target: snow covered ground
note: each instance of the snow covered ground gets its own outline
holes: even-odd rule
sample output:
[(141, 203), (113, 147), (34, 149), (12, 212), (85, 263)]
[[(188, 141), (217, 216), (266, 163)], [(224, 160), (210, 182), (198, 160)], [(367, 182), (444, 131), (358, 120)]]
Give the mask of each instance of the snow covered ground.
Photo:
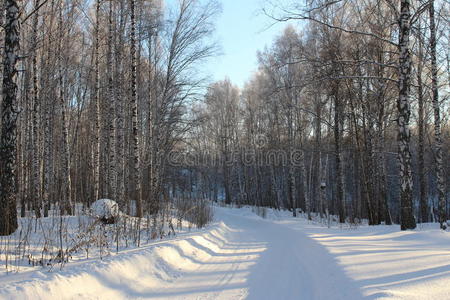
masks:
[(450, 232), (443, 232), (437, 229), (438, 225), (428, 224), (414, 231), (401, 232), (398, 226), (384, 226), (351, 228), (347, 226), (328, 228), (301, 218), (292, 219), (288, 212), (268, 211), (266, 220), (256, 216), (250, 208), (233, 209), (216, 207), (215, 212), (216, 222), (204, 230), (179, 236), (170, 240), (151, 243), (138, 249), (125, 250), (101, 260), (83, 260), (69, 263), (62, 271), (56, 270), (50, 272), (46, 269), (3, 276), (0, 280), (0, 299), (200, 299), (407, 299), (450, 299)]

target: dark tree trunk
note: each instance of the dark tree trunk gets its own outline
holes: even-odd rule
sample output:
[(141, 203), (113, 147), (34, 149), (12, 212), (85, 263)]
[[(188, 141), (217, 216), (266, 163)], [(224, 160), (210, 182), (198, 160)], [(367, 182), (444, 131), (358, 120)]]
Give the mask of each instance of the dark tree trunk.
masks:
[(424, 154), (424, 106), (423, 83), (422, 77), (423, 57), (423, 41), (419, 36), (419, 45), (417, 77), (418, 91), (418, 157), (418, 172), (420, 192), (419, 196), (420, 216), (420, 222), (424, 223), (428, 222), (428, 213), (426, 193), (425, 167), (424, 162), (425, 159)]
[(9, 235), (17, 229), (18, 225), (17, 221), (16, 198), (17, 189), (16, 182), (16, 173), (17, 169), (16, 160), (16, 138), (17, 134), (16, 129), (16, 123), (18, 115), (17, 107), (17, 88), (16, 79), (17, 71), (16, 67), (17, 57), (17, 53), (19, 49), (19, 6), (17, 1), (13, 0), (6, 0), (6, 18), (4, 26), (5, 35), (4, 52), (3, 91), (0, 143), (0, 231), (0, 235)]
[(341, 135), (341, 130), (342, 116), (341, 112), (342, 108), (342, 104), (339, 98), (339, 91), (337, 86), (334, 91), (334, 128), (335, 150), (336, 176), (337, 176), (337, 202), (339, 214), (339, 223), (345, 223), (344, 191), (342, 162)]

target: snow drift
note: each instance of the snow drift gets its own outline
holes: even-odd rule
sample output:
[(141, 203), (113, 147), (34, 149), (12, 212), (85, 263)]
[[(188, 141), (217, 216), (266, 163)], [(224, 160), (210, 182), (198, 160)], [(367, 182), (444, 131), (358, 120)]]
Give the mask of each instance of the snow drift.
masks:
[(142, 248), (112, 254), (104, 259), (73, 262), (61, 271), (52, 273), (45, 271), (14, 274), (2, 277), (0, 287), (0, 299), (217, 299), (277, 299), (289, 300), (300, 299), (314, 300), (319, 299), (347, 300), (368, 299), (450, 299), (450, 233), (437, 229), (435, 224), (426, 224), (413, 231), (400, 231), (398, 226), (335, 226), (331, 228), (302, 218), (292, 218), (289, 212), (266, 211), (266, 220), (256, 216), (250, 208), (232, 209), (216, 208), (217, 222), (206, 230), (181, 236), (162, 242), (154, 242)]

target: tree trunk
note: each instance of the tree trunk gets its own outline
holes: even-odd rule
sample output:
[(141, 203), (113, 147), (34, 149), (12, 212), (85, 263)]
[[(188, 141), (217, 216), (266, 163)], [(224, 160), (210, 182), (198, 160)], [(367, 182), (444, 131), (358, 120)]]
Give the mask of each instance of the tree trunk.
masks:
[(0, 231), (0, 235), (9, 235), (17, 229), (18, 225), (17, 221), (16, 200), (17, 193), (16, 178), (17, 165), (16, 164), (16, 138), (17, 134), (16, 129), (16, 123), (18, 114), (17, 107), (17, 89), (16, 78), (17, 72), (16, 65), (19, 47), (19, 5), (17, 0), (6, 0), (6, 18), (4, 26), (5, 36), (4, 50), (3, 91), (1, 118), (0, 151)]
[[(288, 178), (288, 190), (289, 200), (292, 209), (293, 217), (297, 217), (297, 213), (296, 209), (297, 207), (296, 198), (295, 180), (294, 169), (294, 159), (293, 154), (294, 156), (293, 146), (294, 140), (292, 116), (292, 106), (289, 102), (288, 115), (288, 147), (289, 147), (288, 151), (289, 155)], [(307, 195), (305, 190), (305, 196)], [(307, 174), (302, 174), (305, 176)], [(292, 97), (289, 98), (292, 99)], [(305, 200), (306, 203), (306, 197)]]
[(411, 113), (409, 100), (411, 72), (411, 66), (412, 62), (411, 58), (409, 42), (410, 36), (410, 21), (411, 17), (410, 10), (410, 0), (401, 0), (401, 9), (399, 23), (399, 88), (399, 97), (397, 102), (398, 114), (398, 124), (399, 134), (398, 138), (399, 148), (400, 179), (401, 183), (400, 202), (401, 214), (400, 212), (401, 226), (402, 230), (413, 229), (417, 226), (413, 213), (412, 188), (413, 184), (412, 179), (411, 164), (410, 141), (410, 135), (409, 122)]
[(325, 214), (325, 217), (328, 218), (329, 216), (329, 207), (327, 199), (327, 183), (328, 161), (328, 155), (326, 155), (326, 159), (323, 158), (323, 155), (321, 151), (319, 153), (320, 175), (320, 190), (319, 201), (321, 208), (320, 208), (322, 213), (322, 210)]
[[(61, 212), (64, 212), (68, 214), (72, 214), (72, 193), (71, 174), (70, 161), (69, 138), (68, 121), (66, 109), (66, 104), (64, 92), (63, 62), (60, 54), (58, 59), (59, 79), (58, 77), (59, 84), (59, 95), (61, 115), (62, 144), (61, 157), (62, 164), (61, 165), (62, 187), (62, 198), (60, 202), (60, 206)], [(64, 4), (62, 1), (59, 13), (59, 34), (58, 53), (62, 53), (64, 40), (63, 21), (63, 12)]]
[(426, 190), (425, 168), (424, 145), (424, 124), (425, 120), (424, 111), (424, 106), (423, 83), (422, 77), (423, 61), (423, 41), (419, 34), (418, 66), (417, 69), (418, 101), (418, 172), (420, 192), (419, 196), (420, 216), (420, 222), (424, 223), (428, 222), (428, 212)]
[(99, 199), (100, 173), (100, 142), (101, 134), (100, 127), (101, 129), (100, 108), (100, 97), (99, 92), (100, 88), (99, 86), (100, 82), (99, 61), (99, 45), (100, 7), (100, 0), (96, 0), (96, 13), (95, 36), (95, 77), (94, 92), (95, 118), (94, 146), (93, 144), (94, 176), (94, 201)]
[[(33, 191), (33, 204), (35, 213), (37, 218), (41, 218), (41, 187), (40, 164), (39, 150), (40, 140), (39, 133), (40, 121), (40, 101), (38, 93), (37, 63), (37, 32), (38, 28), (39, 12), (36, 11), (33, 20), (33, 35), (32, 40), (33, 44), (32, 49), (32, 68), (33, 100), (34, 107), (33, 108), (33, 122), (32, 126), (33, 134), (32, 132), (33, 140), (33, 161), (32, 165), (33, 169), (33, 177), (32, 181)], [(40, 0), (36, 0), (34, 6), (35, 10), (39, 7)]]
[(122, 0), (120, 3), (120, 11), (119, 32), (118, 30), (119, 37), (116, 46), (116, 84), (117, 82), (116, 91), (117, 100), (116, 112), (117, 122), (116, 126), (117, 134), (117, 159), (116, 163), (117, 173), (117, 200), (121, 208), (125, 208), (127, 201), (125, 198), (125, 183), (124, 176), (125, 154), (125, 139), (124, 135), (125, 125), (124, 119), (125, 113), (123, 92), (120, 85), (123, 83), (123, 64), (122, 60), (123, 52), (123, 36), (125, 27), (124, 4)]
[(339, 214), (339, 223), (345, 223), (345, 216), (344, 193), (344, 184), (342, 163), (341, 134), (341, 122), (342, 114), (340, 113), (342, 109), (342, 104), (339, 100), (339, 91), (337, 85), (339, 83), (335, 83), (336, 87), (334, 90), (334, 128), (335, 150), (336, 178), (337, 198), (337, 202)]
[(437, 189), (438, 195), (439, 219), (440, 227), (445, 230), (447, 218), (446, 213), (445, 183), (443, 164), (442, 143), (441, 129), (440, 110), (439, 99), (437, 62), (436, 47), (436, 31), (434, 5), (434, 0), (431, 0), (429, 6), (430, 28), (430, 42), (432, 86), (432, 97), (434, 116), (435, 146), (436, 168)]
[(300, 165), (302, 176), (303, 191), (305, 202), (305, 207), (308, 219), (311, 220), (311, 199), (309, 196), (308, 192), (307, 175), (307, 170), (305, 164), (305, 160), (306, 158), (304, 149), (302, 149), (301, 152)]
[[(43, 151), (44, 161), (43, 188), (43, 198), (42, 198), (44, 206), (44, 217), (48, 217), (49, 210), (51, 205), (50, 201), (51, 197), (51, 188), (53, 188), (53, 179), (54, 181), (53, 170), (54, 163), (53, 156), (53, 120), (54, 120), (52, 112), (54, 108), (54, 99), (52, 94), (45, 97), (44, 128), (44, 147)], [(48, 72), (51, 54), (50, 49), (52, 49), (52, 43), (53, 39), (50, 32), (49, 37), (49, 42), (47, 46), (45, 58), (43, 54), (41, 61), (41, 67), (44, 71), (43, 74)], [(41, 78), (41, 87), (48, 85), (48, 79), (43, 76)], [(53, 17), (50, 23), (50, 28), (52, 28), (53, 22)], [(52, 1), (52, 12), (54, 5), (54, 1)]]
[(109, 161), (108, 181), (107, 179), (108, 187), (108, 197), (116, 201), (116, 176), (116, 134), (115, 121), (116, 117), (115, 102), (115, 95), (113, 77), (113, 17), (113, 1), (109, 1), (109, 5), (108, 28), (108, 46), (107, 61), (108, 83), (108, 98), (109, 114), (108, 118), (109, 140)]
[(131, 65), (131, 98), (130, 102), (132, 111), (132, 147), (131, 147), (133, 163), (133, 174), (135, 186), (136, 208), (136, 216), (140, 218), (143, 216), (143, 211), (141, 193), (140, 171), (139, 150), (138, 116), (137, 103), (136, 78), (137, 77), (136, 70), (136, 43), (135, 8), (135, 0), (130, 0), (131, 29), (130, 34), (130, 39), (131, 47), (130, 45)]

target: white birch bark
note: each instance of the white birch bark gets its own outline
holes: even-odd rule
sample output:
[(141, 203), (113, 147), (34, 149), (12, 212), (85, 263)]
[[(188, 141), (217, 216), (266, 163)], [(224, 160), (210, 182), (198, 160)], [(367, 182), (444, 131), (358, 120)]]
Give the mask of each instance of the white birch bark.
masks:
[(16, 65), (18, 57), (19, 43), (19, 1), (13, 0), (6, 0), (6, 18), (4, 26), (5, 35), (3, 73), (3, 94), (1, 116), (0, 151), (0, 231), (0, 235), (8, 235), (14, 232), (18, 226), (17, 220), (16, 199), (17, 188), (16, 183), (16, 173), (17, 169), (16, 160), (16, 138), (17, 134), (16, 129), (16, 123), (18, 115), (17, 106), (17, 87), (16, 80), (17, 70)]
[(399, 138), (398, 136), (399, 150), (400, 178), (401, 184), (400, 190), (401, 230), (413, 229), (417, 226), (413, 213), (412, 190), (413, 185), (411, 167), (410, 138), (410, 134), (409, 124), (411, 111), (409, 102), (411, 69), (410, 38), (411, 16), (409, 0), (400, 1), (401, 7), (399, 23), (399, 97), (397, 102), (398, 114), (398, 121)]
[(141, 195), (140, 168), (139, 151), (138, 115), (137, 102), (137, 96), (136, 83), (137, 79), (136, 68), (136, 36), (135, 13), (135, 0), (130, 0), (130, 18), (131, 24), (130, 36), (131, 74), (131, 96), (130, 101), (132, 113), (132, 144), (131, 148), (133, 163), (132, 167), (135, 186), (135, 196), (137, 197), (136, 201), (137, 217), (141, 218), (143, 215), (143, 211)]
[(442, 142), (440, 108), (439, 99), (438, 76), (437, 62), (436, 45), (436, 30), (435, 17), (434, 0), (431, 0), (429, 4), (430, 32), (430, 48), (431, 58), (432, 92), (432, 98), (434, 117), (434, 128), (435, 142), (434, 142), (436, 162), (436, 173), (438, 197), (439, 217), (440, 227), (445, 230), (447, 218), (446, 211), (445, 186), (445, 178), (443, 165)]
[(95, 111), (94, 115), (95, 121), (95, 126), (93, 151), (94, 167), (94, 201), (99, 199), (100, 172), (100, 137), (101, 133), (100, 128), (101, 128), (100, 109), (100, 99), (99, 92), (100, 88), (99, 86), (100, 82), (99, 63), (99, 37), (100, 15), (100, 0), (96, 0), (96, 12), (95, 35), (95, 68), (94, 99)]
[(125, 18), (124, 1), (120, 1), (120, 17), (118, 35), (117, 43), (115, 48), (116, 50), (116, 84), (117, 82), (116, 91), (116, 116), (117, 120), (116, 124), (117, 138), (116, 144), (117, 154), (116, 162), (117, 174), (117, 200), (120, 206), (124, 208), (126, 207), (125, 190), (124, 171), (125, 157), (125, 146), (124, 131), (125, 127), (124, 120), (124, 94), (120, 88), (120, 84), (123, 83), (123, 66), (122, 59), (123, 49), (122, 45), (123, 41), (123, 36), (125, 29)]
[(33, 19), (32, 48), (32, 81), (33, 89), (32, 87), (33, 103), (33, 122), (32, 126), (33, 148), (33, 156), (32, 160), (33, 177), (32, 181), (33, 191), (32, 195), (33, 199), (33, 205), (37, 219), (41, 217), (41, 185), (40, 162), (40, 136), (39, 132), (40, 124), (40, 99), (38, 93), (38, 85), (37, 62), (37, 36), (39, 16), (39, 11), (35, 10), (39, 7), (40, 0), (36, 0), (34, 5), (35, 13)]
[[(63, 61), (61, 54), (58, 57), (58, 72), (59, 96), (61, 115), (62, 144), (61, 155), (61, 163), (62, 189), (62, 198), (60, 203), (62, 211), (69, 214), (72, 214), (72, 192), (70, 160), (69, 145), (69, 135), (66, 101), (64, 93)], [(64, 37), (63, 23), (64, 24), (62, 12), (64, 5), (62, 1), (59, 10), (59, 33), (58, 52), (62, 53), (63, 49)]]
[(108, 197), (112, 199), (116, 200), (116, 183), (117, 178), (116, 171), (116, 134), (115, 121), (116, 117), (115, 104), (115, 93), (113, 77), (113, 3), (111, 0), (109, 3), (108, 28), (108, 46), (107, 61), (108, 83), (108, 98), (109, 114), (108, 118), (109, 136), (109, 167), (107, 184), (109, 185), (108, 192)]

